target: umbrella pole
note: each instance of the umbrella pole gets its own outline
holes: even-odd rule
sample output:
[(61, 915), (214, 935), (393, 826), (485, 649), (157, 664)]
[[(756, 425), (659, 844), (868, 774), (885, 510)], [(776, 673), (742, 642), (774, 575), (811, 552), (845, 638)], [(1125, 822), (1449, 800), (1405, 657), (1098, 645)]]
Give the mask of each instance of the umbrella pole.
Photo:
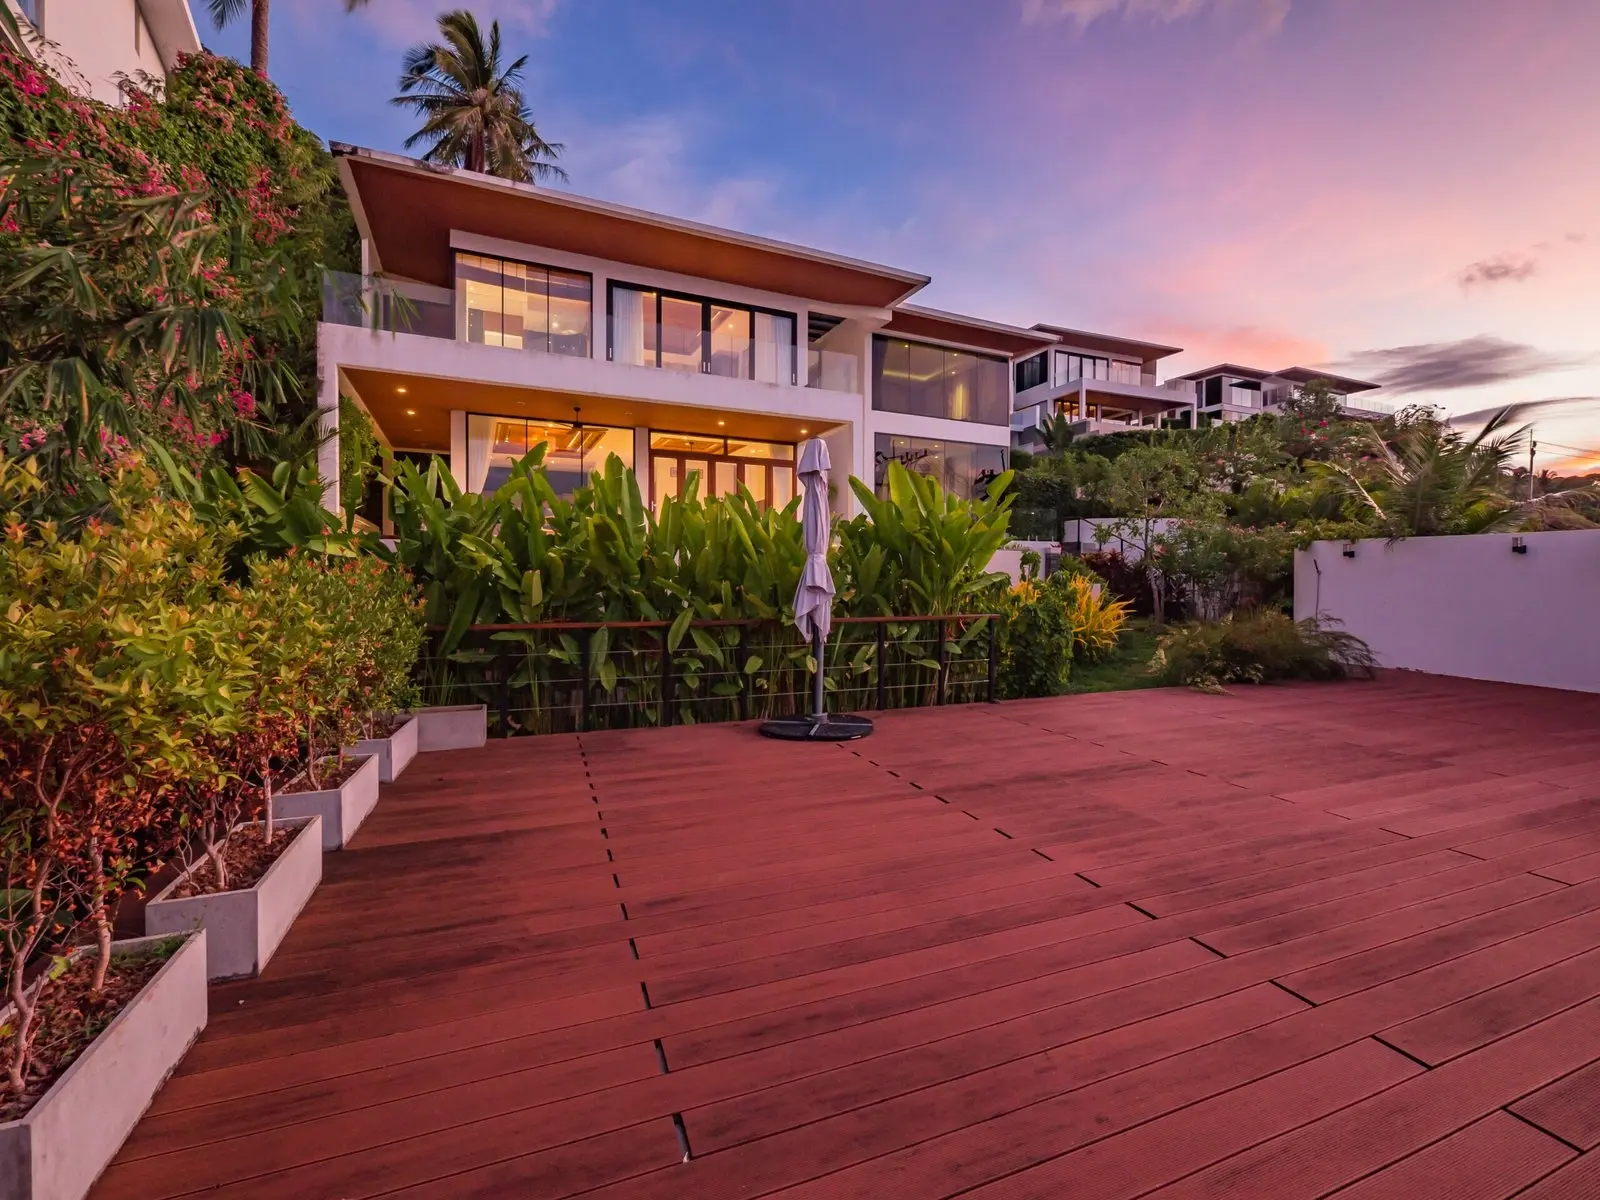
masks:
[(813, 683), (814, 720), (821, 722), (824, 718), (824, 640), (820, 630), (814, 632), (814, 655), (816, 667)]

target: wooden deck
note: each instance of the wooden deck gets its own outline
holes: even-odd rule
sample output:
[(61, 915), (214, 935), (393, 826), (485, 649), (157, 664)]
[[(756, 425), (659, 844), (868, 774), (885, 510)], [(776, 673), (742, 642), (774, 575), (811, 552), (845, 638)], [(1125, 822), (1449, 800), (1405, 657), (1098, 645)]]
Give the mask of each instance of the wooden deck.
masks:
[(872, 739), (847, 747), (778, 745), (731, 726), (530, 739), (419, 759), (385, 797), (349, 851), (328, 857), (326, 880), (262, 979), (213, 989), (211, 1025), (95, 1191), (96, 1200), (343, 1198), (901, 1198), (1317, 1197), (1572, 1200), (1600, 1195), (1600, 1006), (1600, 698), (1413, 676), (1372, 683), (1241, 690), (1227, 697), (1160, 691), (890, 714)]

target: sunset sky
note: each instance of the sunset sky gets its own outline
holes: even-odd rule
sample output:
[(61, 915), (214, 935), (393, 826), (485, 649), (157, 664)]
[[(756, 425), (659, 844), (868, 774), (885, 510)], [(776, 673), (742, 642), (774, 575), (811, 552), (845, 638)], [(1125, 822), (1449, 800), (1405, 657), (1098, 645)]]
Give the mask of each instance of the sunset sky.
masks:
[[(529, 55), (527, 94), (543, 136), (563, 143), (573, 191), (919, 270), (934, 276), (919, 302), (1025, 325), (1040, 321), (1186, 346), (1167, 374), (1228, 360), (1256, 366), (1325, 365), (1388, 385), (1382, 398), (1470, 413), (1508, 402), (1558, 401), (1533, 410), (1542, 467), (1600, 469), (1600, 121), (1600, 4), (1584, 0), (761, 0), (479, 0), (479, 20), (498, 17), (511, 48)], [(431, 35), (439, 5), (421, 0), (374, 0), (368, 11), (347, 18), (337, 0), (276, 0), (271, 71), (304, 123), (326, 138), (400, 151), (415, 119), (389, 104), (404, 47)], [(208, 46), (245, 57), (246, 26), (216, 33), (193, 3)]]

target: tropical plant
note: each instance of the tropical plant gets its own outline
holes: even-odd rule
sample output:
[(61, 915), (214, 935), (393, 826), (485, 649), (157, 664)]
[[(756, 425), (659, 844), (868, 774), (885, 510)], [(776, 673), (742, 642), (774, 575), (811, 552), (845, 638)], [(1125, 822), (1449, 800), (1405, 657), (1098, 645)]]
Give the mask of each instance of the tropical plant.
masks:
[(1078, 572), (1057, 572), (1050, 580), (1050, 590), (1061, 598), (1072, 643), (1072, 654), (1076, 660), (1087, 663), (1101, 661), (1115, 650), (1132, 609), (1130, 602), (1116, 599), (1104, 583)]
[[(422, 686), (433, 703), (465, 688), (470, 696), (500, 704), (510, 692), (526, 698), (524, 728), (554, 728), (592, 700), (600, 719), (619, 722), (719, 718), (776, 713), (800, 697), (811, 654), (791, 628), (793, 596), (806, 555), (795, 508), (764, 509), (747, 493), (702, 499), (697, 479), (650, 511), (632, 474), (614, 456), (569, 497), (557, 496), (546, 476), (540, 446), (516, 465), (491, 497), (464, 493), (437, 459), (425, 470), (400, 461), (385, 478), (395, 536), (393, 555), (417, 579), (434, 639)], [(929, 479), (890, 467), (887, 500), (857, 487), (871, 516), (836, 522), (833, 560), (839, 617), (950, 616), (947, 622), (878, 621), (862, 628), (837, 621), (827, 652), (827, 686), (864, 698), (894, 674), (892, 703), (930, 702), (986, 672), (987, 622), (961, 617), (993, 602), (1004, 579), (986, 568), (1007, 537), (1009, 476), (996, 479), (983, 501), (957, 500)], [(569, 630), (502, 629), (485, 636), (468, 632), (473, 626), (551, 623), (579, 623)], [(671, 684), (661, 675), (670, 657)]]
[(86, 923), (96, 946), (89, 990), (98, 994), (111, 962), (111, 902), (153, 857), (173, 848), (179, 831), (169, 812), (174, 781), (215, 773), (207, 743), (233, 732), (233, 694), (250, 672), (226, 609), (214, 601), (222, 579), (224, 538), (195, 520), (185, 507), (156, 500), (153, 474), (134, 463), (113, 479), (107, 521), (90, 520), (71, 536), (50, 521), (28, 522), (29, 494), (45, 485), (33, 465), (0, 462), (0, 515), (6, 518), (6, 550), (0, 557), (0, 829), (6, 862), (6, 888), (0, 912), (8, 998), (15, 1007), (9, 1030), (7, 1091), (16, 1099), (29, 1088), (36, 1008), (50, 976), (28, 983), (36, 960)]
[[(228, 233), (211, 222), (198, 195), (178, 193), (131, 195), (114, 175), (92, 163), (53, 156), (0, 162), (0, 229), (14, 239), (0, 264), (0, 415), (7, 430), (7, 453), (34, 455), (53, 486), (52, 496), (69, 498), (104, 474), (128, 448), (154, 437), (197, 459), (228, 438), (249, 435), (256, 394), (283, 393), (286, 381), (272, 366), (255, 360), (237, 310), (249, 285), (221, 274), (231, 252)], [(293, 306), (282, 293), (283, 275), (268, 271), (250, 304), (263, 322), (275, 305)]]
[(1154, 666), (1165, 682), (1215, 691), (1230, 683), (1262, 683), (1284, 680), (1332, 680), (1372, 676), (1377, 664), (1369, 648), (1359, 638), (1335, 628), (1336, 622), (1309, 620), (1297, 623), (1285, 614), (1271, 609), (1232, 614), (1216, 622), (1191, 624), (1168, 634), (1161, 641)]
[(1178, 518), (1193, 518), (1210, 515), (1222, 505), (1218, 494), (1204, 486), (1204, 476), (1194, 456), (1167, 446), (1150, 445), (1136, 447), (1119, 456), (1112, 464), (1108, 493), (1121, 518), (1109, 528), (1122, 534), (1141, 548), (1142, 562), (1150, 590), (1153, 617), (1158, 624), (1164, 622), (1170, 582), (1163, 563), (1157, 531), (1167, 521)]
[(1003, 606), (1005, 617), (1000, 655), (999, 678), (1001, 697), (1009, 699), (1061, 695), (1067, 690), (1072, 665), (1074, 638), (1063, 597), (1048, 586), (1028, 579), (1012, 586), (1004, 597)]
[(565, 147), (542, 139), (530, 114), (520, 84), (527, 55), (505, 64), (498, 21), (492, 22), (486, 42), (474, 14), (457, 9), (438, 17), (440, 41), (415, 45), (406, 54), (399, 84), (400, 92), (390, 103), (411, 109), (423, 118), (423, 124), (405, 143), (406, 148), (424, 145), (423, 161), (455, 166), (519, 181), (566, 179), (566, 174), (556, 162)]
[(1381, 532), (1392, 538), (1486, 532), (1512, 527), (1542, 501), (1514, 502), (1503, 485), (1510, 466), (1525, 442), (1527, 427), (1509, 428), (1521, 410), (1511, 405), (1495, 412), (1471, 438), (1432, 413), (1408, 410), (1391, 423), (1387, 437), (1375, 427), (1368, 432), (1369, 462), (1352, 466), (1339, 463), (1322, 464), (1318, 467), (1340, 483), (1360, 513), (1368, 516)]

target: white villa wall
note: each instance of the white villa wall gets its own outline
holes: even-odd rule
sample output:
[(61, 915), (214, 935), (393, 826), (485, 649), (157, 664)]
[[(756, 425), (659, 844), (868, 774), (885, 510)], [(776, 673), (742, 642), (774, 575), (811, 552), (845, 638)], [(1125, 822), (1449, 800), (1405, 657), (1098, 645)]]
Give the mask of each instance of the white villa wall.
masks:
[(1318, 542), (1295, 555), (1295, 618), (1332, 617), (1370, 646), (1383, 665), (1445, 675), (1600, 693), (1600, 530), (1521, 534), (1527, 554), (1512, 553), (1513, 534), (1415, 538), (1390, 544), (1380, 539), (1356, 542), (1354, 559), (1343, 557), (1344, 542)]
[[(142, 71), (158, 79), (166, 78), (161, 54), (137, 0), (44, 0), (42, 14), (43, 36), (55, 46), (40, 48), (39, 57), (67, 86), (109, 105), (120, 105), (123, 97), (115, 77), (120, 73), (131, 77)], [(19, 9), (7, 0), (15, 13)]]

